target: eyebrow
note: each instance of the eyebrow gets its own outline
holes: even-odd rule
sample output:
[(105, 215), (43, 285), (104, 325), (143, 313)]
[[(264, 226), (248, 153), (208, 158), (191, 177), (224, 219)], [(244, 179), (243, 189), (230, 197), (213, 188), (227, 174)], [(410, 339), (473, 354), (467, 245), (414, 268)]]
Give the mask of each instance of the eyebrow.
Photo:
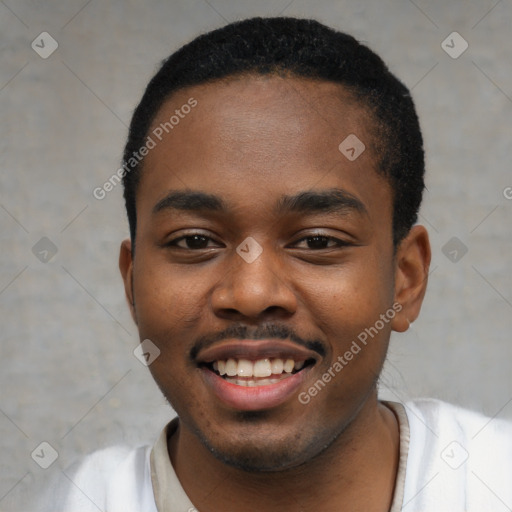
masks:
[(320, 191), (306, 191), (290, 196), (284, 196), (278, 201), (277, 208), (277, 213), (296, 212), (311, 214), (318, 213), (338, 213), (347, 214), (353, 211), (360, 214), (368, 214), (367, 210), (363, 202), (343, 189), (334, 188)]
[[(293, 212), (310, 214), (321, 213), (336, 213), (347, 214), (352, 212), (368, 215), (366, 207), (359, 199), (343, 189), (333, 188), (325, 190), (300, 192), (294, 195), (285, 195), (278, 200), (275, 209), (278, 214), (283, 214)], [(196, 211), (208, 211), (227, 212), (228, 208), (225, 202), (218, 196), (198, 191), (184, 191), (172, 191), (153, 207), (153, 215), (165, 210)]]
[(226, 211), (227, 207), (220, 197), (202, 192), (198, 191), (174, 191), (170, 193), (156, 204), (153, 209), (153, 215), (163, 210), (172, 209), (186, 211)]

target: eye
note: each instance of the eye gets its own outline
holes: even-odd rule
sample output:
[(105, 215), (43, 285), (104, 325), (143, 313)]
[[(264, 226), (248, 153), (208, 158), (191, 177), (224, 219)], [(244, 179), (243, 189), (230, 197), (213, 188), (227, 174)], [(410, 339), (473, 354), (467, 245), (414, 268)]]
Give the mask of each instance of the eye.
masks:
[(302, 242), (306, 242), (306, 247), (303, 246), (299, 248), (307, 248), (315, 250), (328, 249), (350, 245), (343, 241), (333, 237), (324, 235), (312, 235), (303, 238), (297, 241), (294, 245), (296, 246)]
[(183, 249), (196, 250), (208, 248), (209, 241), (213, 241), (210, 237), (200, 234), (192, 234), (188, 235), (182, 236), (168, 242), (165, 246), (176, 247)]

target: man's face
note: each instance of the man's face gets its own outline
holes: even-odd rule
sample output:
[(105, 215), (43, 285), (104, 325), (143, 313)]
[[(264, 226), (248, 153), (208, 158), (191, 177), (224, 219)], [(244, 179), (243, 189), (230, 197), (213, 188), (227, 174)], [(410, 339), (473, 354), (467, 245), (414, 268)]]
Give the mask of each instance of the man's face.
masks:
[[(379, 322), (363, 345), (357, 338), (392, 308), (395, 296), (395, 266), (392, 241), (392, 196), (389, 184), (378, 175), (369, 131), (371, 121), (340, 85), (290, 78), (252, 76), (183, 89), (163, 105), (149, 133), (193, 97), (198, 103), (147, 155), (137, 195), (136, 256), (126, 272), (129, 294), (133, 289), (134, 313), (141, 339), (150, 339), (162, 352), (149, 368), (160, 388), (180, 417), (181, 426), (202, 441), (219, 459), (245, 469), (266, 470), (293, 467), (319, 454), (342, 432), (372, 394), (386, 353), (392, 322)], [(352, 133), (366, 145), (366, 150), (352, 162), (337, 147)], [(176, 193), (209, 195), (184, 198)], [(234, 375), (219, 375), (222, 370)]]

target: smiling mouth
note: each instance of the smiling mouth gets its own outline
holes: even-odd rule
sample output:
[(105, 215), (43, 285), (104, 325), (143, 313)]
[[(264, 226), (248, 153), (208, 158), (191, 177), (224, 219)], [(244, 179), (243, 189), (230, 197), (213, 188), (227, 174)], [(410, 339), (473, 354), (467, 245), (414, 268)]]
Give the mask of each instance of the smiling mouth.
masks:
[(232, 358), (216, 360), (210, 363), (204, 363), (200, 366), (203, 366), (229, 383), (245, 387), (256, 387), (265, 386), (277, 383), (294, 375), (315, 364), (315, 359), (297, 360), (290, 358), (285, 358), (264, 358), (255, 360), (251, 360), (242, 358), (238, 359)]

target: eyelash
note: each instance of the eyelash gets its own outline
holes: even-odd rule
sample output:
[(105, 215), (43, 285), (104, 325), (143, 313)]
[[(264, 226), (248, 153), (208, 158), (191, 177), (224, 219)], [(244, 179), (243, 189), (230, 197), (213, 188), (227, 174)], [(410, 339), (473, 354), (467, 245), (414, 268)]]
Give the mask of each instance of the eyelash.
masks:
[[(193, 233), (184, 235), (174, 239), (165, 244), (166, 247), (175, 247), (179, 249), (194, 251), (201, 250), (208, 247), (204, 247), (199, 249), (195, 249), (183, 247), (177, 245), (179, 241), (185, 240), (189, 238), (200, 237), (207, 240), (213, 240), (212, 238), (205, 235), (201, 233)], [(336, 245), (333, 247), (342, 247), (349, 246), (349, 243), (334, 237), (325, 234), (319, 233), (314, 234), (303, 237), (295, 242), (294, 241), (294, 246), (300, 242), (310, 239), (318, 238), (325, 239), (336, 242)], [(310, 249), (316, 251), (328, 249), (332, 249), (333, 246), (329, 247), (323, 247), (319, 249)]]

